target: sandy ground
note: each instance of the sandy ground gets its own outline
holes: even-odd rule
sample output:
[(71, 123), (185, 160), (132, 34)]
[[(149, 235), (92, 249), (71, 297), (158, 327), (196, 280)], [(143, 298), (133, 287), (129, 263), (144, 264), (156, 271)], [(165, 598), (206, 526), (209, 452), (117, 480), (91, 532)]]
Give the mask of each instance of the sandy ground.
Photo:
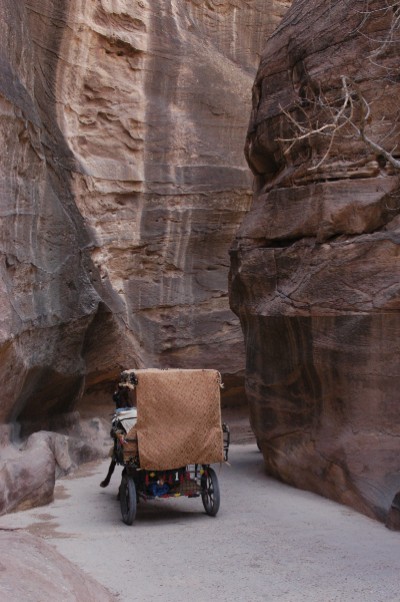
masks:
[(253, 443), (231, 446), (230, 466), (217, 467), (221, 491), (221, 508), (216, 518), (210, 518), (204, 512), (200, 498), (193, 499), (161, 500), (141, 504), (134, 525), (129, 527), (122, 523), (119, 504), (116, 500), (120, 469), (115, 472), (109, 488), (101, 489), (98, 484), (107, 471), (107, 462), (87, 466), (72, 478), (66, 478), (58, 482), (55, 501), (49, 506), (0, 517), (0, 528), (21, 528), (40, 536), (124, 601), (165, 601), (189, 600), (193, 602), (224, 601), (257, 602), (262, 601), (297, 602), (400, 601), (400, 534), (388, 530), (381, 524), (315, 495), (293, 489), (267, 477), (264, 472), (262, 457)]

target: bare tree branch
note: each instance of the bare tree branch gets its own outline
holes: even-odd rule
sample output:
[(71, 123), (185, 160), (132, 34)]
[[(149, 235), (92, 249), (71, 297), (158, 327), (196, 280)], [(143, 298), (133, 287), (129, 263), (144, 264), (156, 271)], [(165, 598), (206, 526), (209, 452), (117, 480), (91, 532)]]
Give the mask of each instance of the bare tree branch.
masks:
[[(336, 95), (331, 93), (329, 98), (323, 93), (320, 86), (316, 86), (316, 82), (308, 81), (308, 94), (289, 108), (279, 107), (292, 129), (292, 135), (285, 135), (276, 139), (283, 147), (284, 154), (288, 156), (296, 145), (308, 140), (311, 147), (313, 140), (328, 138), (328, 143), (322, 157), (310, 170), (316, 170), (326, 161), (338, 136), (356, 138), (360, 140), (372, 151), (383, 158), (396, 170), (400, 172), (400, 161), (395, 155), (397, 144), (389, 150), (384, 146), (385, 140), (392, 136), (400, 120), (390, 126), (387, 132), (380, 136), (380, 140), (376, 140), (368, 131), (373, 120), (371, 105), (361, 91), (357, 83), (350, 76), (340, 75), (341, 86)], [(383, 7), (372, 8), (371, 0), (365, 0), (361, 23), (357, 31), (369, 39), (373, 47), (367, 58), (375, 65), (385, 70), (383, 79), (390, 82), (389, 75), (395, 75), (397, 84), (400, 69), (395, 61), (395, 67), (388, 67), (380, 61), (389, 49), (393, 54), (393, 44), (400, 44), (400, 1), (387, 1)], [(366, 35), (362, 29), (371, 17), (383, 16), (389, 20), (386, 32), (379, 40)], [(384, 124), (385, 117), (378, 121)]]

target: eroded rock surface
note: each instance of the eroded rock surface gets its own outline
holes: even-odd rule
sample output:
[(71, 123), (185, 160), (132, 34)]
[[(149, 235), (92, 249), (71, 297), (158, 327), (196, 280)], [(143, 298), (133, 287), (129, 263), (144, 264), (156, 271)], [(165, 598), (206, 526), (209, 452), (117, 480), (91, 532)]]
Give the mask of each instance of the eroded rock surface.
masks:
[[(223, 373), (226, 405), (243, 400), (244, 350), (239, 321), (229, 308), (227, 285), (230, 242), (251, 201), (251, 176), (242, 154), (250, 102), (250, 92), (264, 39), (272, 32), (290, 3), (286, 0), (168, 0), (103, 0), (21, 1), (0, 0), (0, 133), (3, 151), (0, 160), (0, 381), (0, 446), (6, 445), (18, 431), (22, 438), (37, 430), (59, 430), (77, 407), (84, 416), (98, 416), (101, 402), (111, 409), (111, 395), (121, 367), (213, 367)], [(37, 489), (39, 500), (49, 499), (57, 465), (48, 435), (30, 451), (41, 465), (35, 473), (6, 487), (4, 510), (29, 498), (29, 484)], [(14, 478), (19, 462), (9, 466), (7, 483)]]
[(80, 409), (109, 398), (120, 367), (135, 366), (213, 367), (223, 372), (228, 399), (242, 399), (244, 353), (239, 322), (230, 310), (227, 295), (228, 247), (250, 202), (251, 178), (242, 154), (250, 99), (249, 94), (261, 47), (289, 5), (287, 1), (240, 0), (151, 2), (118, 0), (14, 2), (1, 0), (0, 129), (4, 152), (0, 161), (1, 236), (0, 317), (0, 423), (46, 421), (73, 409), (85, 393)]
[[(246, 146), (247, 158), (257, 180), (252, 210), (245, 218), (232, 249), (231, 286), (231, 306), (240, 317), (246, 343), (247, 369), (247, 393), (251, 405), (252, 423), (269, 471), (286, 482), (321, 493), (383, 520), (399, 487), (400, 459), (398, 452), (400, 429), (399, 383), (400, 323), (400, 205), (399, 172), (381, 152), (370, 147), (356, 132), (365, 116), (365, 133), (398, 161), (400, 136), (398, 101), (398, 30), (395, 25), (398, 7), (388, 8), (387, 3), (295, 1), (265, 48), (253, 90), (253, 106)], [(344, 105), (343, 76), (350, 88), (350, 102), (343, 111), (349, 120), (332, 139), (332, 129), (323, 130), (326, 135), (307, 135), (310, 125), (315, 129), (326, 127)], [(295, 135), (303, 137), (293, 145)]]
[(0, 473), (0, 514), (47, 504), (52, 501), (56, 478), (72, 473), (80, 464), (107, 457), (111, 447), (107, 425), (96, 419), (85, 421), (79, 421), (65, 429), (65, 433), (57, 433), (49, 431), (38, 431), (29, 436), (26, 441), (19, 445), (13, 444), (1, 448)]
[(68, 602), (76, 602), (84, 600), (96, 600), (96, 602), (114, 602), (118, 598), (89, 576), (77, 566), (58, 553), (56, 549), (49, 545), (42, 539), (21, 531), (15, 530), (9, 531), (1, 530), (0, 535), (0, 569), (2, 577), (0, 581), (0, 594), (2, 599), (11, 602), (19, 602), (23, 600), (37, 601), (42, 600), (64, 600)]

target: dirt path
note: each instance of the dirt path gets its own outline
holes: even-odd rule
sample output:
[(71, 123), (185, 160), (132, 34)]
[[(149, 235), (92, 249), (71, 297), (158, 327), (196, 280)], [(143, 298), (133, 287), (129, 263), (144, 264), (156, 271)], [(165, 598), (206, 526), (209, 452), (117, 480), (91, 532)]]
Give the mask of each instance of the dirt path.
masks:
[(77, 477), (59, 481), (55, 503), (47, 507), (0, 517), (0, 527), (20, 527), (44, 538), (67, 557), (125, 601), (165, 601), (188, 600), (192, 602), (224, 601), (253, 602), (263, 601), (296, 602), (398, 601), (400, 597), (399, 556), (400, 535), (388, 530), (381, 524), (315, 495), (295, 490), (268, 478), (264, 473), (261, 455), (254, 444), (231, 446), (230, 465), (218, 469), (221, 491), (221, 510), (215, 519), (204, 514), (201, 499), (160, 500), (141, 505), (134, 526), (123, 525), (116, 496), (120, 476), (115, 473), (109, 489), (102, 490), (98, 484), (107, 471), (107, 463), (88, 467)]

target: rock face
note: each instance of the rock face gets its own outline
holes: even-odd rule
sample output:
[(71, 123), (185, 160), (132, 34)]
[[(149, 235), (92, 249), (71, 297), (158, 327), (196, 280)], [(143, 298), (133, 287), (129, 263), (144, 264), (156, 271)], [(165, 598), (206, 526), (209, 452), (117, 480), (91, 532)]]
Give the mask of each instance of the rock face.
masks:
[[(265, 48), (253, 90), (253, 106), (245, 151), (256, 180), (253, 204), (238, 233), (232, 250), (230, 285), (231, 306), (240, 319), (245, 336), (247, 369), (246, 386), (251, 408), (251, 420), (269, 472), (298, 487), (312, 490), (384, 520), (400, 484), (400, 456), (397, 449), (400, 432), (399, 386), (400, 322), (400, 198), (398, 161), (400, 136), (398, 102), (398, 45), (397, 8), (388, 8), (386, 2), (331, 3), (296, 0)], [(334, 119), (341, 128), (332, 136)], [(310, 128), (322, 132), (310, 135)]]
[(53, 500), (54, 487), (56, 479), (70, 473), (82, 463), (107, 457), (111, 446), (109, 435), (108, 426), (98, 419), (92, 419), (87, 421), (77, 421), (65, 429), (65, 434), (45, 431), (34, 432), (21, 446), (12, 445), (1, 448), (0, 475), (0, 515), (11, 511), (22, 510), (32, 507), (44, 505)]
[(261, 47), (290, 3), (282, 0), (134, 1), (121, 0), (40, 2), (1, 0), (0, 131), (4, 151), (0, 160), (1, 238), (0, 315), (0, 423), (20, 422), (27, 433), (38, 420), (42, 424), (79, 406), (83, 412), (91, 402), (107, 401), (120, 368), (130, 366), (214, 367), (222, 371), (229, 400), (242, 397), (244, 356), (239, 321), (229, 309), (227, 286), (229, 244), (250, 203), (251, 178), (242, 154), (250, 100), (249, 94)]
[(49, 545), (42, 539), (20, 531), (1, 531), (0, 536), (0, 548), (1, 556), (0, 567), (2, 578), (0, 582), (0, 592), (1, 598), (10, 602), (18, 602), (22, 600), (57, 600), (61, 599), (67, 602), (77, 602), (83, 600), (96, 600), (96, 602), (115, 602), (117, 598), (78, 567), (59, 554), (56, 549)]
[[(244, 400), (244, 351), (239, 319), (229, 309), (228, 294), (229, 245), (251, 201), (251, 176), (242, 153), (250, 106), (251, 86), (265, 38), (273, 31), (290, 2), (286, 0), (150, 0), (43, 0), (39, 2), (0, 0), (0, 133), (3, 151), (0, 162), (0, 429), (3, 461), (7, 443), (39, 430), (62, 430), (77, 408), (82, 416), (105, 414), (98, 404), (111, 409), (111, 395), (120, 370), (127, 367), (211, 367), (221, 371), (225, 385), (225, 405)], [(43, 433), (28, 440), (28, 450), (8, 449), (8, 461), (0, 466), (0, 512), (49, 501), (58, 472), (98, 453), (85, 434), (86, 446), (74, 439)]]

